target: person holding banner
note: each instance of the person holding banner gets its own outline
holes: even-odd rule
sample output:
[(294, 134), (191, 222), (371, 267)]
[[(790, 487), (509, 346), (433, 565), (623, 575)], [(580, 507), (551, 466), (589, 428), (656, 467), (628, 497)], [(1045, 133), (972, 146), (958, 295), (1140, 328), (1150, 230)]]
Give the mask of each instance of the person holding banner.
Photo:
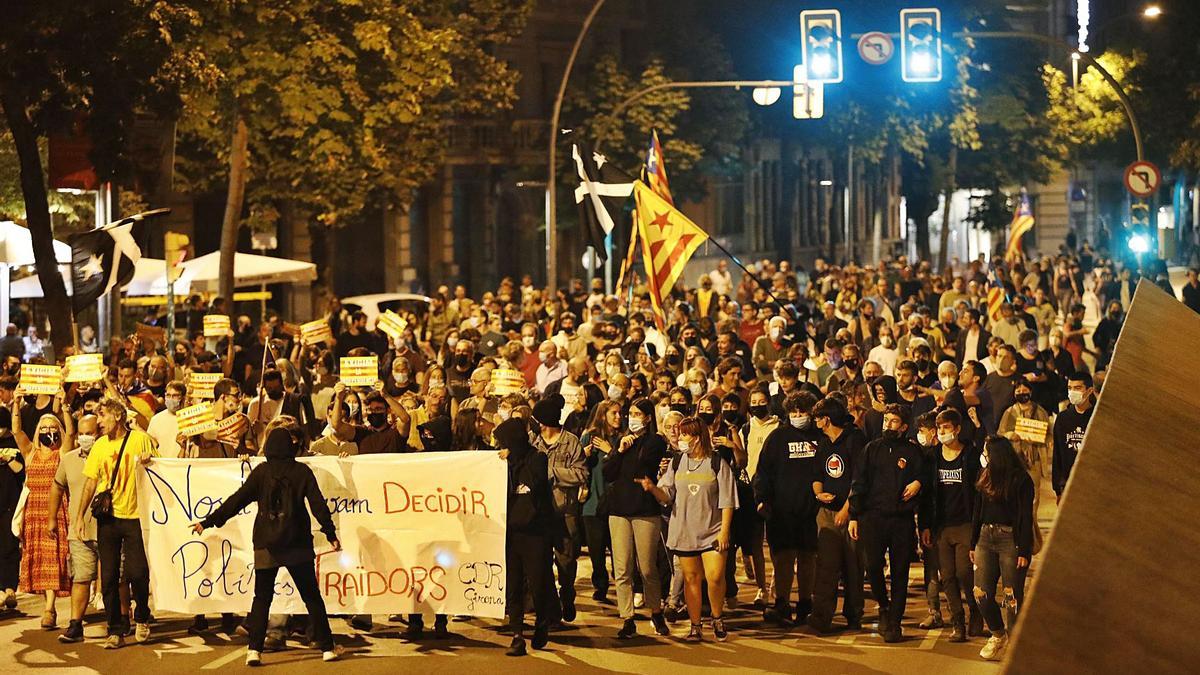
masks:
[[(1002, 414), (997, 434), (1010, 440), (1018, 454), (1023, 459), (1035, 486), (1039, 485), (1043, 474), (1046, 457), (1053, 443), (1053, 431), (1051, 426), (1049, 413), (1033, 400), (1033, 383), (1026, 381), (1019, 381), (1014, 389), (1014, 404)], [(1043, 542), (1040, 528), (1033, 527), (1034, 541), (1032, 551), (1035, 556), (1040, 550)], [(1040, 503), (1040, 490), (1034, 490), (1033, 514), (1037, 514)]]
[(160, 454), (165, 457), (178, 457), (183, 456), (183, 451), (179, 442), (178, 423), (175, 413), (181, 408), (186, 397), (186, 387), (182, 380), (172, 380), (166, 385), (164, 401), (165, 407), (152, 417), (146, 431), (155, 441), (159, 449)]
[(341, 549), (327, 502), (311, 469), (295, 459), (301, 451), (304, 435), (294, 417), (282, 416), (272, 422), (264, 443), (263, 454), (268, 460), (256, 466), (241, 487), (226, 499), (220, 507), (205, 519), (190, 526), (197, 536), (209, 528), (220, 527), (252, 503), (258, 503), (253, 532), (255, 580), (254, 598), (248, 620), (249, 642), (245, 663), (251, 666), (260, 665), (267, 627), (268, 615), (275, 590), (275, 580), (281, 567), (286, 568), (306, 606), (313, 629), (314, 639), (324, 661), (334, 661), (341, 655), (335, 647), (324, 602), (319, 590), (315, 568), (315, 551), (311, 532), (310, 509), (334, 552)]
[(552, 543), (550, 533), (553, 529), (556, 515), (549, 477), (549, 463), (545, 454), (537, 451), (529, 442), (529, 429), (525, 420), (514, 417), (497, 426), (493, 434), (500, 449), (499, 456), (508, 462), (508, 501), (506, 531), (506, 610), (513, 635), (513, 640), (506, 654), (510, 656), (523, 656), (527, 654), (523, 632), (526, 594), (532, 595), (535, 614), (535, 626), (531, 647), (541, 650), (547, 644), (550, 624), (556, 617), (554, 582), (551, 567)]

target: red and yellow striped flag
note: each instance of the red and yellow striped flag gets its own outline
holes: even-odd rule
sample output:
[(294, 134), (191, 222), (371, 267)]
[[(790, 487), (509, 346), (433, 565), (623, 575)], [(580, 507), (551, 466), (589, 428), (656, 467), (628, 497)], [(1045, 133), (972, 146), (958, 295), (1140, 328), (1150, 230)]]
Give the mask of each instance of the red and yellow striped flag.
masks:
[(61, 369), (56, 365), (33, 364), (22, 364), (19, 371), (19, 385), (24, 394), (51, 395), (58, 393), (62, 386), (62, 379)]
[(373, 386), (378, 379), (378, 357), (373, 355), (366, 357), (340, 357), (340, 380), (347, 386), (353, 387), (364, 386)]
[(698, 247), (708, 239), (708, 235), (695, 224), (643, 182), (636, 181), (634, 190), (637, 206), (637, 218), (638, 232), (642, 245), (643, 259), (650, 287), (652, 303), (659, 321), (666, 321), (662, 303), (682, 273), (688, 261)]
[(213, 415), (212, 404), (208, 402), (204, 402), (176, 411), (176, 417), (178, 425), (178, 433), (185, 436), (191, 436), (200, 434), (217, 429)]
[(1027, 191), (1022, 189), (1019, 203), (1010, 226), (1010, 233), (1006, 249), (1005, 259), (1009, 260), (1022, 257), (1022, 237), (1034, 227), (1035, 221)]

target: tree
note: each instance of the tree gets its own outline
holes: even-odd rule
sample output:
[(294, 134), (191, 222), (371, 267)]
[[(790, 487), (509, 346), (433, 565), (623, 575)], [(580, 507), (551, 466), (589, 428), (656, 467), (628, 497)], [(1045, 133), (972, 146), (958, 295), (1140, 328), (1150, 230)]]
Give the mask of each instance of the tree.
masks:
[(18, 161), (22, 198), (52, 331), (51, 335), (57, 354), (73, 344), (72, 312), (54, 254), (50, 206), (40, 142), (49, 132), (68, 129), (80, 112), (84, 115), (85, 127), (95, 145), (91, 158), (102, 181), (119, 178), (126, 168), (125, 135), (138, 108), (166, 112), (177, 102), (177, 86), (188, 70), (171, 47), (194, 23), (197, 15), (189, 5), (161, 0), (101, 0), (85, 3), (54, 0), (25, 3), (6, 3), (4, 24), (0, 25), (0, 102)]
[(505, 109), (514, 98), (515, 72), (492, 54), (518, 34), (533, 3), (498, 0), (425, 0), (398, 4), (389, 0), (358, 0), (332, 3), (319, 0), (298, 0), (284, 5), (264, 0), (237, 0), (209, 18), (191, 46), (213, 73), (187, 93), (181, 152), (192, 187), (205, 190), (224, 180), (227, 198), (222, 230), (220, 293), (228, 298), (233, 290), (232, 260), (241, 224), (271, 224), (283, 212), (301, 212), (323, 225), (336, 225), (355, 219), (372, 199), (384, 199), (389, 204), (407, 205), (413, 190), (431, 178), (445, 145), (445, 125), (459, 116)]

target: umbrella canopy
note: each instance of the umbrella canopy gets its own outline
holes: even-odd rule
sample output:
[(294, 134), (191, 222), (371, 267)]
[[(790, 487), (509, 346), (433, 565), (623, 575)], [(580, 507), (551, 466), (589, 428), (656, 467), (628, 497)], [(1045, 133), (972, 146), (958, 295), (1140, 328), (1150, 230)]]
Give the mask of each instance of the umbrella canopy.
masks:
[[(30, 232), (27, 228), (10, 221), (0, 221), (0, 262), (11, 266), (30, 265), (35, 264)], [(71, 248), (68, 244), (55, 240), (53, 244), (56, 259), (58, 263), (66, 264), (71, 262), (72, 256)]]
[[(165, 263), (164, 259), (142, 258), (136, 263), (134, 276), (122, 289), (128, 296), (151, 296), (166, 295), (167, 290), (166, 285)], [(32, 275), (13, 282), (10, 288), (10, 297), (15, 299), (24, 298), (40, 298), (44, 296), (38, 276)], [(189, 293), (189, 284), (186, 275), (175, 282), (175, 295), (182, 297)], [(66, 266), (59, 266), (68, 292), (73, 291), (69, 270)]]
[[(317, 277), (316, 266), (311, 263), (280, 258), (243, 253), (235, 253), (234, 268), (234, 286), (239, 287), (279, 283), (298, 283), (314, 281)], [(182, 263), (184, 270), (183, 277), (189, 280), (193, 289), (207, 291), (217, 290), (219, 283), (220, 252), (214, 252)]]

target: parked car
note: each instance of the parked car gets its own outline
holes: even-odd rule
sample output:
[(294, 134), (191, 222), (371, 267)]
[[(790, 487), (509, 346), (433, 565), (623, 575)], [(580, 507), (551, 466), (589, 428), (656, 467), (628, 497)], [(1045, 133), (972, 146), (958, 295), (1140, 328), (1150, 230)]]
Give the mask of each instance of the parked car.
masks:
[(386, 311), (390, 310), (402, 316), (409, 312), (423, 319), (429, 315), (432, 298), (423, 295), (408, 293), (381, 293), (348, 297), (341, 299), (342, 307), (349, 313), (361, 310), (366, 314), (368, 330), (373, 330), (378, 317)]

